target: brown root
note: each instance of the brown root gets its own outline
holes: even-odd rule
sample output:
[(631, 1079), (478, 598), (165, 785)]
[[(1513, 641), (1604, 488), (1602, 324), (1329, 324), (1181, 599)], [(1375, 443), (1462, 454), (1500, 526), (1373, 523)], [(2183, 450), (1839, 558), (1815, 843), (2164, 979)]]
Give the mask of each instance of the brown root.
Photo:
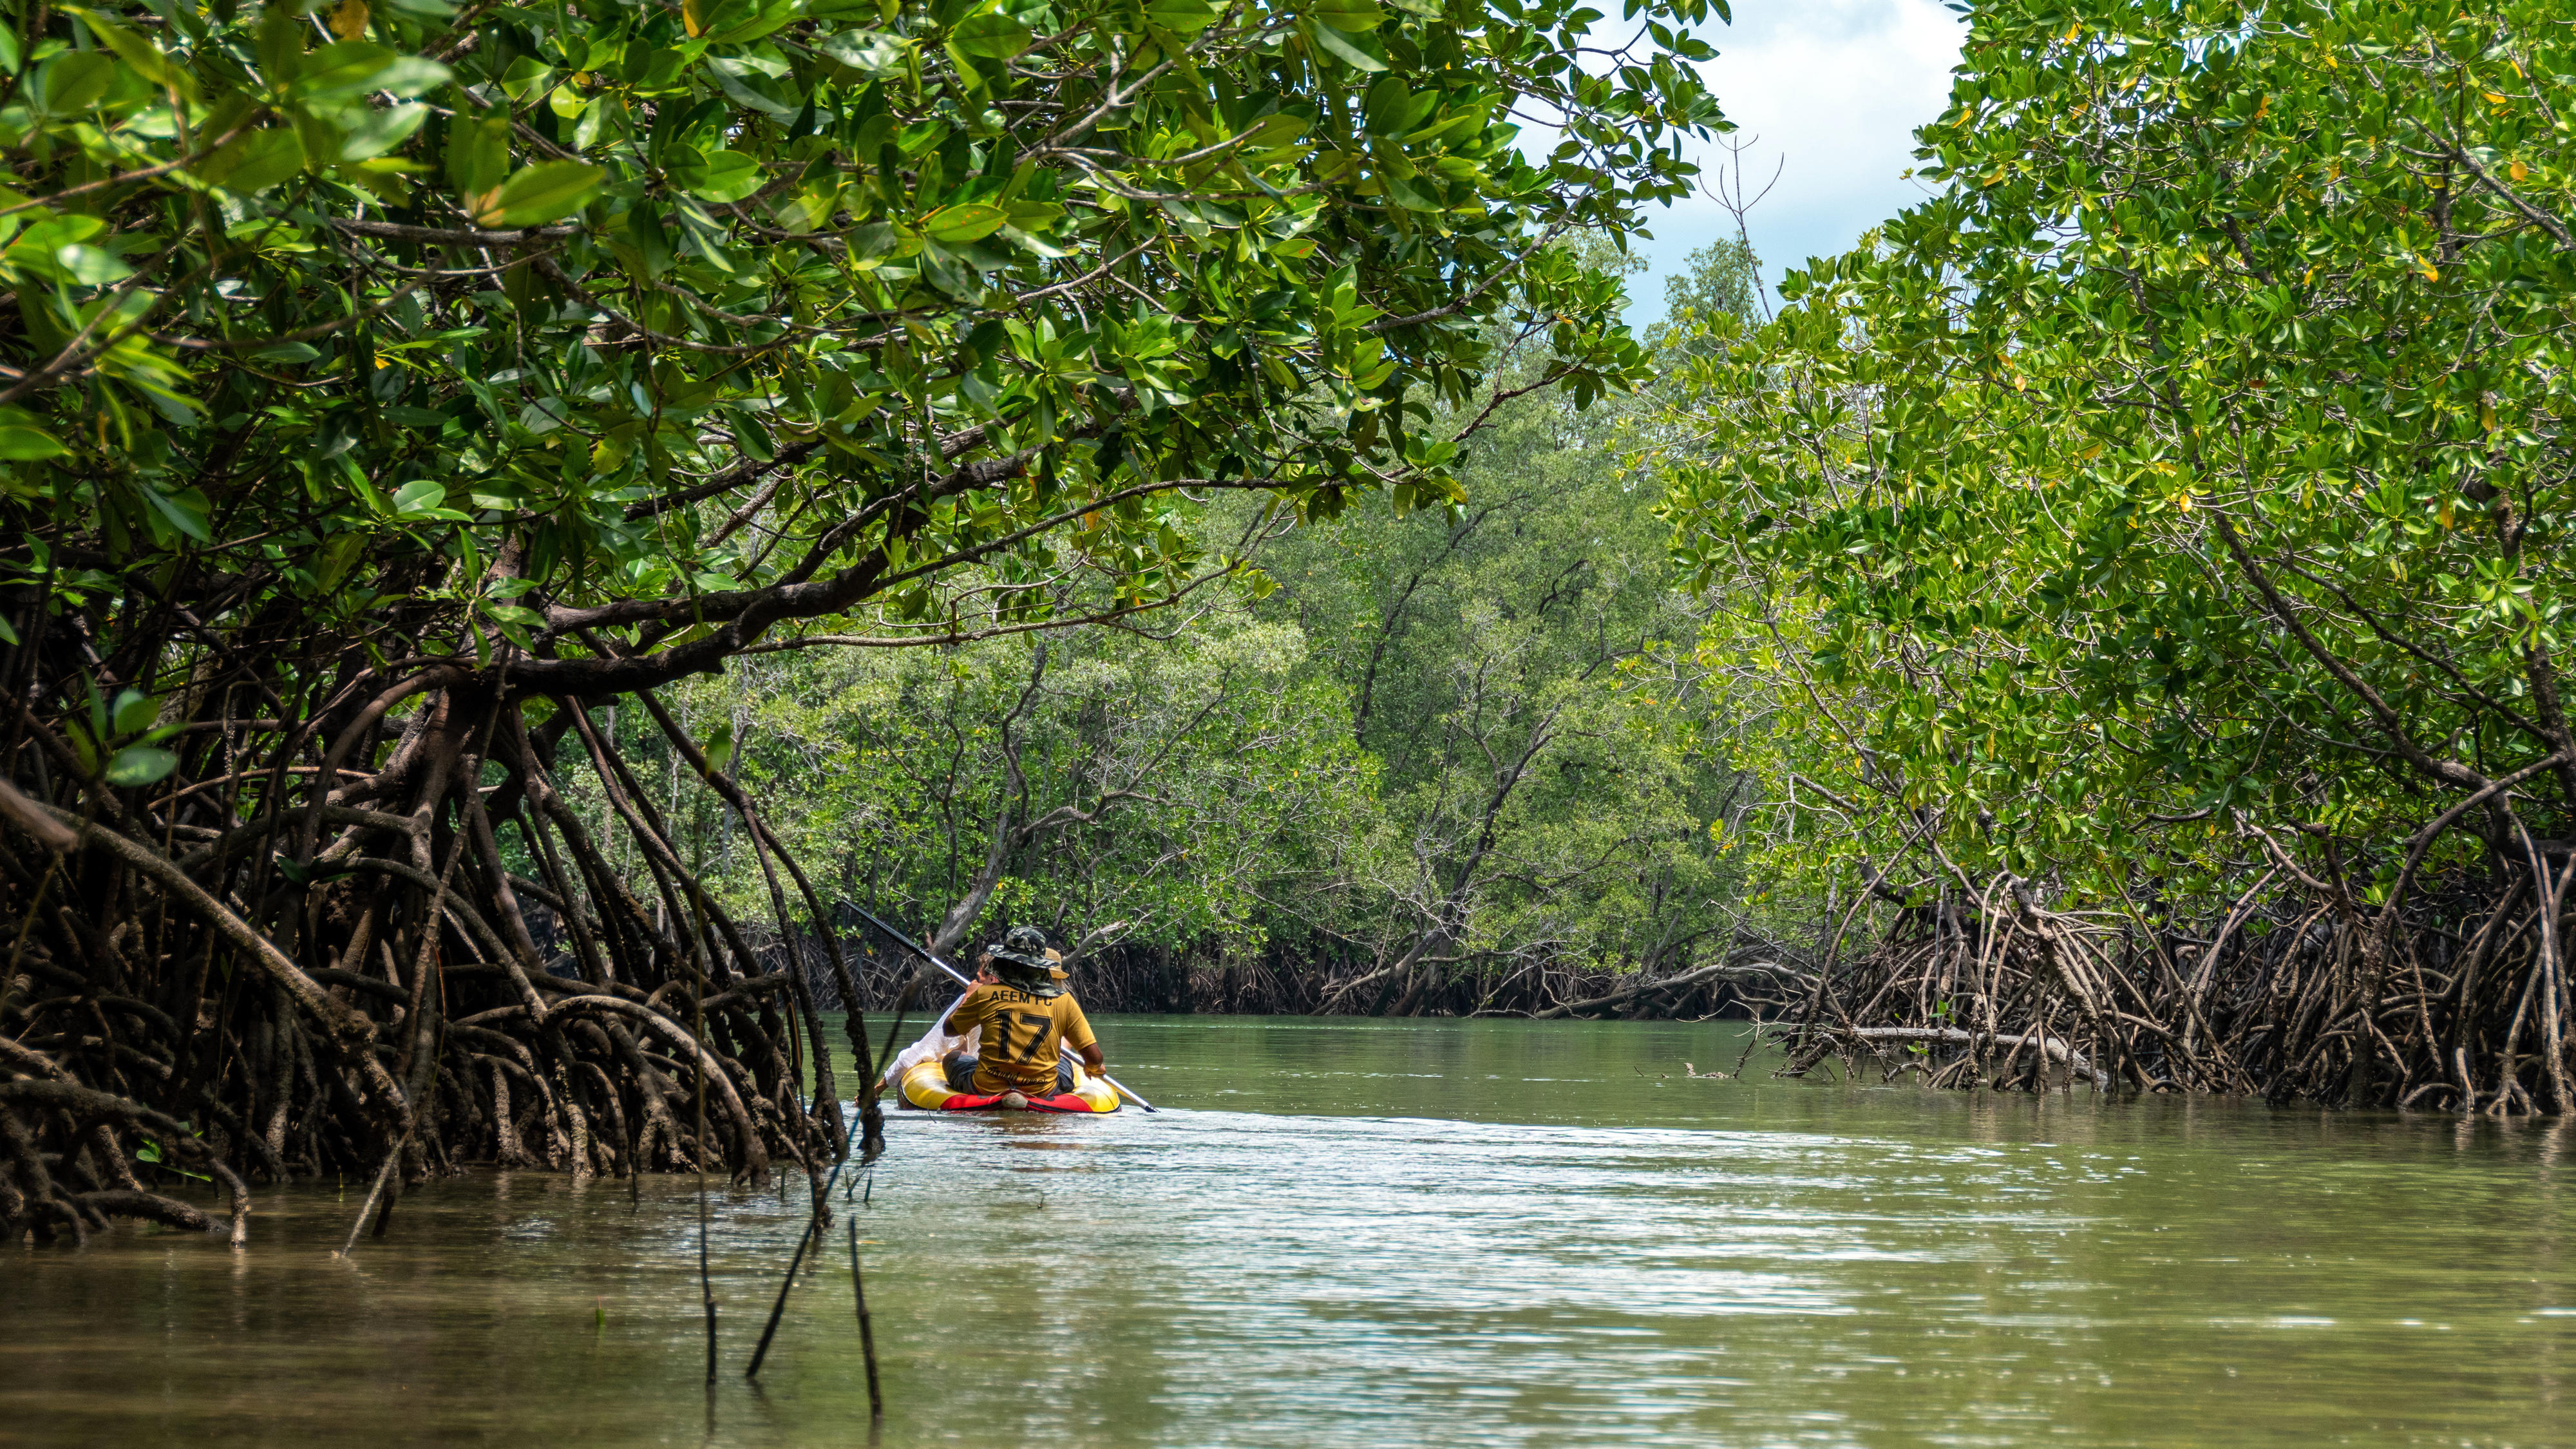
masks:
[[(325, 1175), (385, 1183), (386, 1222), (404, 1184), (462, 1164), (545, 1165), (580, 1174), (699, 1168), (752, 1177), (786, 1161), (813, 1171), (850, 1147), (802, 944), (775, 963), (711, 900), (681, 846), (577, 700), (550, 702), (574, 724), (660, 910), (647, 909), (550, 777), (551, 736), (529, 728), (503, 667), (480, 672), (445, 663), (389, 670), (259, 655), (248, 639), (172, 671), (158, 643), (102, 651), (73, 636), (69, 618), (56, 620), (50, 649), (0, 648), (0, 728), (10, 736), (0, 759), (0, 954), (0, 1239), (80, 1240), (120, 1216), (202, 1231), (213, 1215), (190, 1196), (214, 1189), (237, 1244), (246, 1238), (251, 1184)], [(106, 781), (90, 691), (153, 693), (156, 666), (189, 682), (158, 707), (176, 766), (146, 785)], [(762, 832), (773, 906), (787, 922), (784, 866), (844, 981), (851, 975), (802, 871)], [(704, 1141), (680, 1125), (702, 1088), (710, 1112)], [(756, 821), (729, 778), (702, 768), (708, 786)], [(839, 994), (862, 1043), (856, 982)], [(862, 1103), (868, 1151), (878, 1146), (874, 1103)]]

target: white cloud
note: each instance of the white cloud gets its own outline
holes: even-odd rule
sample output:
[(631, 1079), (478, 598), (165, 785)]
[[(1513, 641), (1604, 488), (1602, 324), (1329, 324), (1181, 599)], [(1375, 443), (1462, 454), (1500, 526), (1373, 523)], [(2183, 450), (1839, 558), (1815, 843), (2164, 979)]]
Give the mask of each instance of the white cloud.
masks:
[[(1744, 153), (1744, 173), (1755, 190), (1781, 166), (1778, 183), (1749, 217), (1749, 229), (1769, 279), (1811, 257), (1844, 251), (1866, 230), (1922, 197), (1921, 185), (1902, 178), (1913, 162), (1911, 132), (1944, 109), (1964, 30), (1964, 20), (1935, 0), (1737, 0), (1734, 25), (1708, 27), (1698, 33), (1720, 52), (1702, 71), (1740, 138), (1758, 138)], [(1692, 197), (1650, 220), (1655, 239), (1637, 244), (1652, 270), (1631, 280), (1632, 320), (1641, 323), (1662, 314), (1664, 278), (1678, 269), (1687, 252), (1733, 230), (1733, 221), (1714, 201)], [(1694, 159), (1712, 168), (1726, 153), (1714, 145), (1700, 147)]]

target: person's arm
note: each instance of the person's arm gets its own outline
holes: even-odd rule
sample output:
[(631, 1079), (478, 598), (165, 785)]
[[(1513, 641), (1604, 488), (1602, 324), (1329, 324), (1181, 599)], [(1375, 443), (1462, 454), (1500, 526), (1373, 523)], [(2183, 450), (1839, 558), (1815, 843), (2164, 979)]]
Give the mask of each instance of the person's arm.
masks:
[[(990, 994), (979, 987), (970, 989), (949, 1016), (945, 1030), (948, 1035), (977, 1037), (990, 1005)], [(942, 1061), (952, 1061), (963, 1055), (968, 1048), (964, 1043), (943, 1054)]]

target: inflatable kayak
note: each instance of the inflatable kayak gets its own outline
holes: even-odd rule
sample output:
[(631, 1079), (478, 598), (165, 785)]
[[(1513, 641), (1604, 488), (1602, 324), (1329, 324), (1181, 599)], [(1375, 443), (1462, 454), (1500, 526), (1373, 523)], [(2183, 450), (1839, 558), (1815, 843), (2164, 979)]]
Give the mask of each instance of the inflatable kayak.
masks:
[[(927, 1055), (902, 1070), (897, 1080), (899, 1101), (906, 1107), (949, 1112), (995, 1109), (1001, 1096), (954, 1090), (949, 1086), (939, 1054)], [(1047, 1096), (1029, 1095), (1026, 1099), (1029, 1110), (1069, 1113), (1105, 1113), (1117, 1111), (1121, 1102), (1116, 1092), (1104, 1083), (1087, 1075), (1077, 1061), (1071, 1064), (1071, 1089)]]
[[(895, 1089), (898, 1102), (904, 1107), (948, 1112), (990, 1110), (998, 1107), (1001, 1097), (957, 1090), (949, 1085), (942, 1060), (949, 1051), (973, 1045), (971, 1035), (948, 1035), (947, 1022), (954, 1003), (922, 1037), (897, 1054), (888, 1065), (883, 1080)], [(1122, 1105), (1117, 1091), (1106, 1081), (1088, 1074), (1078, 1059), (1066, 1055), (1058, 1078), (1063, 1089), (1049, 1096), (1026, 1095), (1030, 1110), (1064, 1113), (1111, 1113)]]

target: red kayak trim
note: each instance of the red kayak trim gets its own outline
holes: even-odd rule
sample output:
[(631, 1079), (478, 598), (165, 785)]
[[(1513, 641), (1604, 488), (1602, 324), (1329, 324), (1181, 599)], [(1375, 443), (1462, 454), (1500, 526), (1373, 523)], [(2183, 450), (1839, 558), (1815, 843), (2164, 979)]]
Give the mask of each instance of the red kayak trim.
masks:
[[(1070, 1092), (1046, 1096), (1028, 1095), (1025, 1099), (1030, 1110), (1089, 1113), (1098, 1110), (1083, 1098)], [(953, 1112), (993, 1109), (1002, 1101), (1001, 1095), (980, 1095), (961, 1093), (949, 1096), (936, 1110)]]

